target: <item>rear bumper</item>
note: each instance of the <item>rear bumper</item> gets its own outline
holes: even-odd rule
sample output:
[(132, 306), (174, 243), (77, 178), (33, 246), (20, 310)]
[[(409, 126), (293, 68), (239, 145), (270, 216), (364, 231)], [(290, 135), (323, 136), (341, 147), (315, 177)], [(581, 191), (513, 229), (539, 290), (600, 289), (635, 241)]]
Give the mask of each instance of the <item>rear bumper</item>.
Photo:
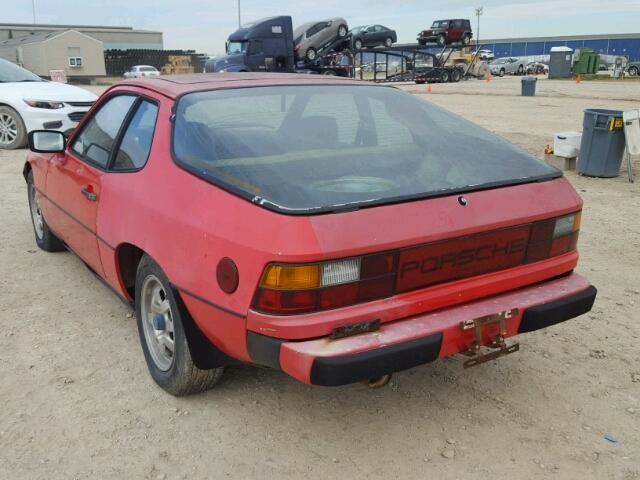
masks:
[[(250, 332), (247, 337), (247, 347), (252, 360), (256, 363), (280, 369), (304, 383), (329, 386), (343, 385), (377, 377), (410, 368), (468, 350), (473, 339), (472, 332), (461, 330), (461, 322), (517, 308), (519, 312), (507, 321), (507, 337), (544, 328), (581, 315), (591, 310), (597, 291), (587, 280), (575, 273), (568, 276), (493, 297), (385, 324), (378, 331), (335, 340), (324, 338), (306, 341), (286, 341)], [(491, 342), (491, 330), (486, 335), (486, 343)]]

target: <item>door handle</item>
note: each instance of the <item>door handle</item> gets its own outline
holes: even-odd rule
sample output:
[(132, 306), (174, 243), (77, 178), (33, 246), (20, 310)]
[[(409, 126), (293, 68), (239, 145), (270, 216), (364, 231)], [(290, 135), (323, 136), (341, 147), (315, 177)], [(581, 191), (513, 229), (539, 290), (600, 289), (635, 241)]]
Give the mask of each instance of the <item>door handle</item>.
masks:
[(90, 201), (95, 202), (97, 199), (97, 194), (92, 191), (91, 191), (88, 189), (82, 189), (81, 191), (82, 195)]

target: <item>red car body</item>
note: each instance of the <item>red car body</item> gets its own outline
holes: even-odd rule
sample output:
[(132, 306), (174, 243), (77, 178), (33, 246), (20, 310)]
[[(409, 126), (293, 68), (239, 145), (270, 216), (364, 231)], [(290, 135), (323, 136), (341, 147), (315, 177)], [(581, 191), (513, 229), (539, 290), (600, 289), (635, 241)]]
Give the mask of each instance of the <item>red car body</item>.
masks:
[[(573, 272), (579, 258), (576, 249), (535, 262), (523, 263), (522, 254), (485, 273), (444, 276), (445, 281), (422, 288), (412, 288), (411, 282), (422, 277), (400, 280), (400, 271), (410, 277), (414, 263), (430, 255), (452, 262), (452, 258), (480, 238), (491, 247), (477, 254), (501, 256), (502, 241), (530, 241), (533, 223), (581, 211), (582, 201), (566, 179), (560, 178), (459, 194), (319, 215), (287, 215), (261, 207), (199, 178), (177, 165), (171, 155), (172, 110), (178, 97), (195, 90), (230, 89), (259, 85), (350, 84), (354, 81), (300, 75), (224, 74), (122, 82), (106, 91), (70, 139), (69, 145), (92, 113), (111, 97), (125, 91), (151, 99), (160, 106), (149, 160), (143, 169), (128, 174), (103, 171), (85, 163), (68, 148), (61, 154), (29, 154), (24, 173), (32, 172), (43, 213), (51, 230), (124, 300), (133, 303), (133, 276), (142, 253), (151, 256), (166, 274), (196, 327), (188, 332), (195, 363), (206, 368), (236, 361), (258, 363), (278, 368), (306, 384), (339, 385), (372, 378), (469, 350), (476, 337), (460, 325), (470, 320), (507, 311), (505, 337), (545, 327), (589, 311), (596, 292), (587, 280)], [(255, 308), (256, 293), (267, 264), (303, 264), (364, 255), (389, 251), (399, 258), (393, 295), (324, 311), (285, 315), (269, 314)], [(223, 258), (233, 259), (240, 277), (236, 291), (225, 293), (216, 278), (216, 269)], [(378, 329), (340, 338), (332, 338), (339, 329), (375, 320)], [(482, 344), (490, 344), (497, 333), (495, 324), (481, 331)], [(445, 245), (439, 254), (432, 254), (432, 246)], [(97, 201), (86, 201), (91, 193)]]

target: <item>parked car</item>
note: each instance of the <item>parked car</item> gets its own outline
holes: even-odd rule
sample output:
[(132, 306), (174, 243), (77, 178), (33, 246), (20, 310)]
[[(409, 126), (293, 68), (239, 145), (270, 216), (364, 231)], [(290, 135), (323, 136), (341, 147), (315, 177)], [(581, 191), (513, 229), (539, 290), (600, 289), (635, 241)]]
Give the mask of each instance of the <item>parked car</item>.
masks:
[(356, 27), (351, 30), (352, 44), (355, 49), (359, 50), (365, 47), (374, 47), (383, 45), (390, 48), (397, 40), (397, 36), (396, 31), (381, 25), (368, 25)]
[(326, 45), (338, 39), (345, 38), (348, 33), (348, 26), (347, 22), (344, 18), (336, 17), (326, 20), (306, 23), (296, 28), (293, 33), (294, 41), (294, 49), (296, 56), (300, 59), (306, 59), (310, 61), (316, 60), (318, 52)]
[(441, 46), (459, 42), (465, 45), (469, 44), (473, 35), (469, 19), (453, 19), (451, 20), (440, 20), (434, 21), (430, 29), (424, 30), (420, 32), (417, 38), (419, 44), (423, 46), (429, 43), (436, 43)]
[[(582, 200), (562, 173), (497, 136), (441, 108), (392, 87), (320, 75), (224, 73), (130, 80), (108, 89), (69, 139), (54, 131), (33, 131), (24, 171), (36, 244), (45, 251), (72, 250), (135, 311), (143, 353), (153, 380), (172, 395), (183, 395), (207, 389), (219, 380), (226, 365), (247, 362), (277, 368), (306, 384), (339, 385), (374, 379), (378, 386), (391, 373), (466, 351), (468, 367), (518, 350), (511, 337), (552, 325), (590, 311), (597, 290), (576, 272)], [(122, 336), (115, 325), (104, 334)]]
[(129, 71), (125, 72), (123, 76), (126, 79), (134, 78), (151, 77), (155, 77), (160, 76), (160, 73), (155, 67), (146, 65), (137, 65), (132, 67)]
[(513, 57), (504, 57), (494, 60), (490, 65), (490, 70), (493, 75), (498, 75), (501, 77), (507, 74), (522, 75), (525, 71), (525, 63), (521, 59)]
[(626, 70), (628, 74), (632, 76), (636, 76), (640, 74), (640, 62), (629, 62), (627, 65)]
[(549, 70), (548, 65), (540, 62), (529, 62), (525, 67), (525, 71), (527, 74), (534, 75), (547, 74)]
[(491, 50), (485, 49), (479, 49), (481, 50), (474, 51), (472, 55), (476, 55), (476, 51), (479, 59), (484, 60), (490, 60), (494, 59), (494, 54)]
[(15, 149), (26, 146), (28, 132), (39, 129), (45, 129), (56, 130), (67, 133), (71, 131), (93, 104), (97, 96), (84, 89), (62, 83), (47, 81), (27, 70), (0, 58), (0, 149)]

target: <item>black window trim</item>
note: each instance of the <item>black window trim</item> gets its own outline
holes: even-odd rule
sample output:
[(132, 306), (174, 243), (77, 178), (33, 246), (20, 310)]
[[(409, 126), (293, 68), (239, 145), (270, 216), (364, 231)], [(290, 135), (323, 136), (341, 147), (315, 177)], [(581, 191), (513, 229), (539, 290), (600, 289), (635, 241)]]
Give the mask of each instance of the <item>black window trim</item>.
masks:
[[(230, 90), (240, 90), (267, 87), (314, 86), (341, 85), (338, 83), (289, 83), (256, 85), (237, 87), (224, 87), (197, 89), (179, 94), (175, 98), (171, 108), (170, 155), (173, 162), (177, 167), (189, 173), (198, 179), (229, 193), (242, 200), (264, 208), (274, 213), (289, 216), (311, 216), (323, 214), (339, 213), (374, 207), (385, 206), (462, 194), (533, 183), (551, 181), (564, 176), (563, 172), (557, 169), (553, 172), (523, 179), (518, 179), (487, 183), (480, 186), (473, 186), (450, 190), (398, 196), (381, 200), (346, 204), (342, 206), (327, 206), (299, 209), (289, 209), (258, 196), (251, 197), (242, 189), (224, 181), (205, 170), (198, 168), (183, 161), (176, 155), (174, 147), (176, 116), (177, 108), (183, 97), (196, 93)], [(393, 86), (377, 84), (372, 85), (350, 84), (350, 86), (374, 86), (378, 88), (397, 88)]]
[[(108, 95), (101, 101), (96, 110), (91, 112), (91, 116), (87, 117), (78, 132), (74, 132), (73, 136), (69, 140), (67, 154), (71, 154), (76, 158), (86, 164), (103, 172), (114, 173), (130, 173), (142, 170), (147, 165), (151, 147), (144, 164), (140, 168), (123, 170), (111, 170), (112, 166), (124, 136), (132, 119), (142, 102), (146, 100), (154, 104), (158, 107), (158, 113), (160, 106), (158, 100), (154, 98), (140, 93), (127, 90), (121, 90)], [(113, 147), (109, 155), (106, 166), (103, 166), (80, 154), (73, 149), (73, 145), (78, 138), (82, 135), (89, 123), (107, 103), (118, 96), (129, 96), (134, 97), (134, 101), (128, 111), (114, 139)], [(151, 148), (152, 148), (159, 115), (157, 115), (152, 136)]]

